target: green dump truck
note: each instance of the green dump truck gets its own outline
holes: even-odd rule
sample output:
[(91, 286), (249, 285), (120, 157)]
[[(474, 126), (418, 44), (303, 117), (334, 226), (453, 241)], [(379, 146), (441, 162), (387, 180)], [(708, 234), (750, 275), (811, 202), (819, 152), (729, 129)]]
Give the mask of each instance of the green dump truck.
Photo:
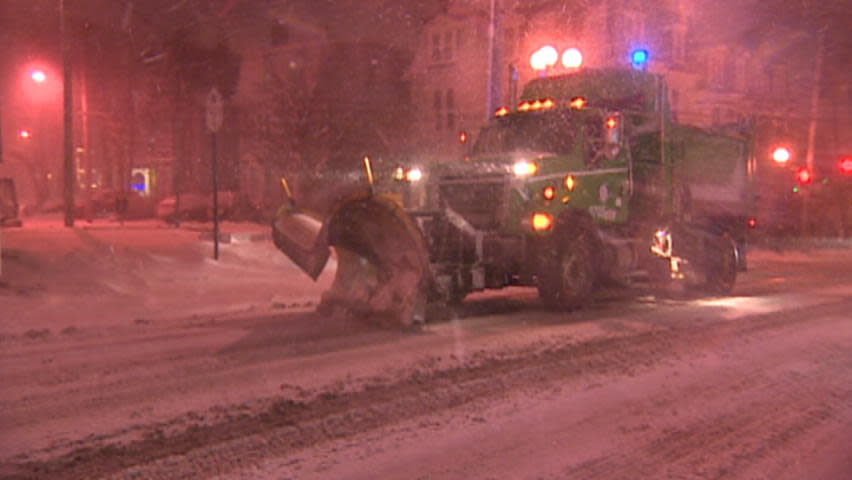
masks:
[(733, 289), (738, 272), (746, 269), (747, 231), (751, 205), (751, 140), (747, 131), (709, 131), (673, 121), (663, 77), (638, 70), (586, 70), (570, 74), (536, 79), (526, 86), (517, 109), (501, 108), (476, 137), (465, 159), (428, 165), (401, 164), (392, 169), (374, 169), (367, 160), (362, 186), (345, 194), (325, 218), (314, 218), (299, 209), (297, 198), (282, 209), (272, 230), (276, 245), (315, 279), (334, 248), (337, 253), (338, 273), (322, 303), (364, 312), (405, 324), (423, 320), (426, 304), (458, 302), (472, 291), (516, 285), (536, 286), (543, 303), (555, 309), (574, 310), (590, 300), (599, 286), (644, 283), (665, 290), (676, 284), (708, 294), (727, 294)]

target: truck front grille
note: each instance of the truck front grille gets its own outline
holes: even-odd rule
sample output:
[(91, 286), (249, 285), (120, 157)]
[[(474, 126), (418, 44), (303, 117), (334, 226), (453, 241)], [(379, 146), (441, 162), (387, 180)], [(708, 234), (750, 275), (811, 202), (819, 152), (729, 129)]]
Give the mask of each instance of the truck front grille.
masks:
[(494, 230), (498, 228), (504, 217), (507, 193), (507, 185), (502, 175), (498, 177), (472, 178), (452, 178), (442, 179), (440, 183), (440, 193), (442, 201), (448, 206), (458, 213), (477, 230)]

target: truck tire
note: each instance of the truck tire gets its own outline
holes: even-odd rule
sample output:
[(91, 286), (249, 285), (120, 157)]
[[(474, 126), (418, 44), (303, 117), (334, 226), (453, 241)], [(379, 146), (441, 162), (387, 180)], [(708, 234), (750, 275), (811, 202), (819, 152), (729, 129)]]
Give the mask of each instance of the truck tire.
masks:
[(736, 245), (729, 235), (726, 234), (719, 237), (709, 245), (706, 251), (707, 258), (705, 259), (706, 279), (702, 290), (708, 294), (721, 295), (727, 295), (731, 293), (735, 285), (738, 267), (737, 260), (737, 249)]
[(548, 308), (559, 310), (575, 310), (589, 301), (596, 279), (593, 245), (595, 236), (589, 226), (581, 225), (569, 231), (558, 231), (554, 233), (551, 244), (547, 248), (541, 259), (537, 281), (539, 296)]

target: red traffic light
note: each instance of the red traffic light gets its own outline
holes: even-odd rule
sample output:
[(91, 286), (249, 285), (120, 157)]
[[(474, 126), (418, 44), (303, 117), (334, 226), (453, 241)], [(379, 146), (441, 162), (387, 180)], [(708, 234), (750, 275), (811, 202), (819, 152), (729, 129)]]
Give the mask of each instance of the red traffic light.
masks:
[(849, 175), (852, 174), (852, 156), (848, 156), (841, 159), (839, 163), (839, 166), (841, 173)]
[(809, 169), (805, 167), (801, 167), (797, 172), (796, 176), (799, 183), (803, 185), (811, 183), (813, 179), (813, 175)]

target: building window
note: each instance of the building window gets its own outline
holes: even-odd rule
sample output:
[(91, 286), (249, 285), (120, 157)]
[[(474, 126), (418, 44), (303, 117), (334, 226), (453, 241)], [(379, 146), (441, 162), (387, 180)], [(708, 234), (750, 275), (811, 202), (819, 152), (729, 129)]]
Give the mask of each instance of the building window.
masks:
[(284, 45), (289, 42), (290, 33), (287, 25), (276, 22), (270, 26), (269, 33), (269, 37), (270, 45), (275, 47)]
[(434, 33), (432, 36), (432, 61), (441, 61), (441, 37), (439, 33)]
[(677, 61), (674, 44), (674, 32), (671, 30), (667, 30), (662, 34), (661, 49), (664, 55), (668, 57), (672, 62), (677, 63)]
[(460, 49), (463, 43), (463, 35), (461, 29), (437, 32), (432, 32), (431, 59), (433, 63), (446, 62), (452, 61), (454, 55), (454, 51)]
[(447, 128), (451, 130), (455, 128), (455, 121), (456, 117), (454, 96), (454, 92), (452, 89), (448, 89), (445, 94), (446, 114), (446, 122)]
[(682, 29), (678, 29), (674, 31), (673, 40), (674, 53), (673, 58), (674, 62), (681, 64), (685, 61), (685, 34)]
[(722, 86), (725, 90), (729, 91), (733, 90), (736, 84), (736, 68), (734, 59), (728, 55), (724, 61), (722, 76)]
[(442, 123), (443, 118), (442, 109), (442, 95), (440, 90), (436, 90), (434, 94), (433, 106), (435, 114), (436, 121), (435, 125), (436, 129), (440, 131), (442, 128)]
[(367, 67), (367, 71), (366, 84), (371, 87), (376, 81), (377, 72), (379, 63), (377, 59), (371, 59), (369, 66)]
[(443, 55), (443, 60), (446, 61), (452, 60), (453, 56), (453, 51), (454, 47), (453, 42), (454, 42), (454, 38), (453, 32), (445, 32), (444, 36)]

